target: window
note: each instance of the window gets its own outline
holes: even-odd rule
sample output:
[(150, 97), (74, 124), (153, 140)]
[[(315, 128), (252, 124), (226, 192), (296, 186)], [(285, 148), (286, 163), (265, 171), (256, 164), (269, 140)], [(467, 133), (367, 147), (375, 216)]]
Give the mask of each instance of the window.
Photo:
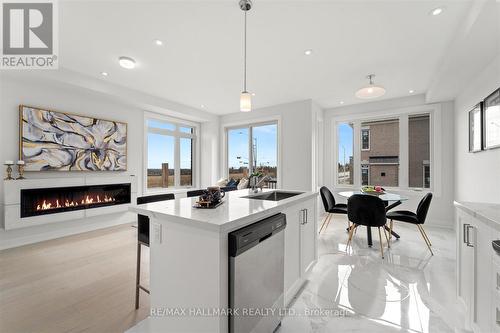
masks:
[(369, 127), (367, 127), (361, 129), (361, 149), (364, 150), (370, 150), (370, 131)]
[(337, 174), (338, 184), (346, 184), (353, 185), (353, 152), (354, 132), (352, 123), (342, 123), (337, 126), (338, 148), (338, 165)]
[(429, 165), (430, 155), (430, 114), (425, 114), (423, 115), (410, 115), (408, 121), (408, 135), (409, 157), (408, 165), (409, 177), (409, 187), (420, 188), (430, 188), (430, 169)]
[(249, 136), (249, 128), (237, 128), (228, 130), (227, 134), (228, 150), (228, 169), (229, 167), (228, 177), (237, 180), (249, 176), (249, 158), (250, 157), (248, 148)]
[(430, 164), (429, 166), (428, 161), (426, 161), (427, 163), (423, 165), (423, 180), (424, 188), (430, 188)]
[(370, 181), (369, 180), (369, 176), (370, 170), (368, 165), (362, 165), (361, 168), (361, 185), (368, 185)]
[(250, 175), (254, 172), (258, 172), (276, 179), (278, 176), (277, 170), (278, 166), (278, 127), (277, 123), (268, 123), (264, 124), (258, 124), (235, 128), (230, 128), (226, 130), (227, 142), (227, 157), (228, 177), (237, 180)]
[(399, 119), (382, 120), (366, 122), (361, 123), (361, 165), (366, 167), (361, 169), (362, 185), (366, 185), (396, 187), (399, 185)]
[(194, 125), (178, 124), (172, 121), (162, 120), (156, 119), (146, 119), (146, 144), (147, 148), (146, 163), (147, 167), (146, 180), (146, 187), (151, 190), (155, 189), (185, 187), (189, 187), (194, 185), (194, 143), (196, 139), (196, 128)]

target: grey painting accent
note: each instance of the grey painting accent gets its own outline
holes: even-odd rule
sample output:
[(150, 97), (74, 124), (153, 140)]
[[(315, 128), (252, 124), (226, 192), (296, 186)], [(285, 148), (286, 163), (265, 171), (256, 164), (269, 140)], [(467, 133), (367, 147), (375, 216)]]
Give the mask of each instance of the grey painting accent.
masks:
[(21, 158), (26, 162), (25, 171), (57, 170), (62, 171), (125, 171), (127, 167), (127, 125), (123, 123), (51, 111), (25, 106), (20, 106)]

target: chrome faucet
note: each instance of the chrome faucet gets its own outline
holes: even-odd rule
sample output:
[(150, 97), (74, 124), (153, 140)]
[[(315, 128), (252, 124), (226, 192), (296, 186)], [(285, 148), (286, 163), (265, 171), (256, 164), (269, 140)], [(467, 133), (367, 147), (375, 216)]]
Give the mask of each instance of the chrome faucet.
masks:
[(259, 180), (258, 177), (254, 177), (256, 178), (254, 182), (253, 181), (252, 189), (253, 193), (258, 193), (258, 188), (260, 188), (262, 192), (262, 183), (267, 180), (269, 180), (272, 178), (268, 175), (266, 175)]

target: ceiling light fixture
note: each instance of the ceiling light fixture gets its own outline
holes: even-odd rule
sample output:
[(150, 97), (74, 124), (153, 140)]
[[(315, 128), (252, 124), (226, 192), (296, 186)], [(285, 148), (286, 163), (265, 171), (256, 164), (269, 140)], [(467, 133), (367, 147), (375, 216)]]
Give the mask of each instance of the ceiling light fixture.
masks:
[(436, 16), (440, 15), (443, 11), (443, 8), (438, 7), (438, 8), (433, 9), (430, 13), (432, 16)]
[(252, 4), (251, 0), (240, 0), (239, 3), (240, 9), (244, 11), (244, 80), (243, 84), (244, 88), (240, 96), (240, 112), (251, 112), (251, 94), (247, 90), (247, 12), (252, 8)]
[(344, 101), (342, 101), (338, 102), (342, 105), (344, 104)]
[(119, 62), (120, 66), (127, 69), (131, 69), (135, 68), (136, 64), (135, 60), (129, 57), (128, 57), (123, 56), (119, 57)]
[(311, 55), (313, 52), (311, 49), (308, 49), (304, 51), (304, 54), (307, 56)]
[(200, 108), (205, 108), (205, 105), (203, 104), (199, 105), (202, 107)]
[(375, 76), (375, 74), (371, 74), (366, 77), (369, 81), (369, 82), (368, 86), (366, 86), (358, 90), (355, 94), (356, 97), (360, 99), (370, 99), (379, 97), (383, 96), (386, 92), (385, 88), (381, 86), (377, 85), (374, 84), (373, 79)]
[(154, 42), (157, 46), (162, 46), (163, 44), (163, 42), (161, 40), (157, 39), (155, 39)]
[(409, 90), (409, 93), (412, 94), (416, 91), (413, 90)]
[(108, 76), (108, 73), (106, 72), (101, 72), (101, 75), (104, 76)]

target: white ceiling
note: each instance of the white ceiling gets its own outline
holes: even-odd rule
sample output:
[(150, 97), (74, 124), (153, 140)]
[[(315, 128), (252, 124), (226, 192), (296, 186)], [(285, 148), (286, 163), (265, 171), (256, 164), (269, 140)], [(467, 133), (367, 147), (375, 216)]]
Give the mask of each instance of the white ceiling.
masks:
[[(248, 90), (256, 93), (253, 102), (255, 108), (311, 98), (325, 108), (338, 106), (341, 100), (345, 105), (361, 102), (354, 97), (354, 91), (366, 83), (365, 76), (370, 73), (376, 73), (375, 81), (388, 89), (385, 98), (405, 97), (412, 88), (416, 94), (426, 92), (447, 49), (470, 6), (470, 1), (290, 1), (254, 0), (254, 8), (248, 13)], [(176, 1), (84, 2), (72, 1), (60, 3), (60, 66), (71, 70), (197, 108), (204, 104), (207, 111), (218, 114), (238, 112), (240, 93), (242, 89), (242, 48), (243, 14), (237, 4), (238, 0), (206, 1)], [(139, 65), (133, 70), (125, 70), (118, 66), (117, 58), (123, 55), (133, 57)], [(434, 17), (428, 13), (437, 6), (445, 6), (444, 14)], [(157, 37), (165, 44), (159, 48), (153, 42)], [(305, 49), (314, 49), (311, 56), (304, 56)], [(110, 75), (104, 79), (101, 75), (102, 70)]]

